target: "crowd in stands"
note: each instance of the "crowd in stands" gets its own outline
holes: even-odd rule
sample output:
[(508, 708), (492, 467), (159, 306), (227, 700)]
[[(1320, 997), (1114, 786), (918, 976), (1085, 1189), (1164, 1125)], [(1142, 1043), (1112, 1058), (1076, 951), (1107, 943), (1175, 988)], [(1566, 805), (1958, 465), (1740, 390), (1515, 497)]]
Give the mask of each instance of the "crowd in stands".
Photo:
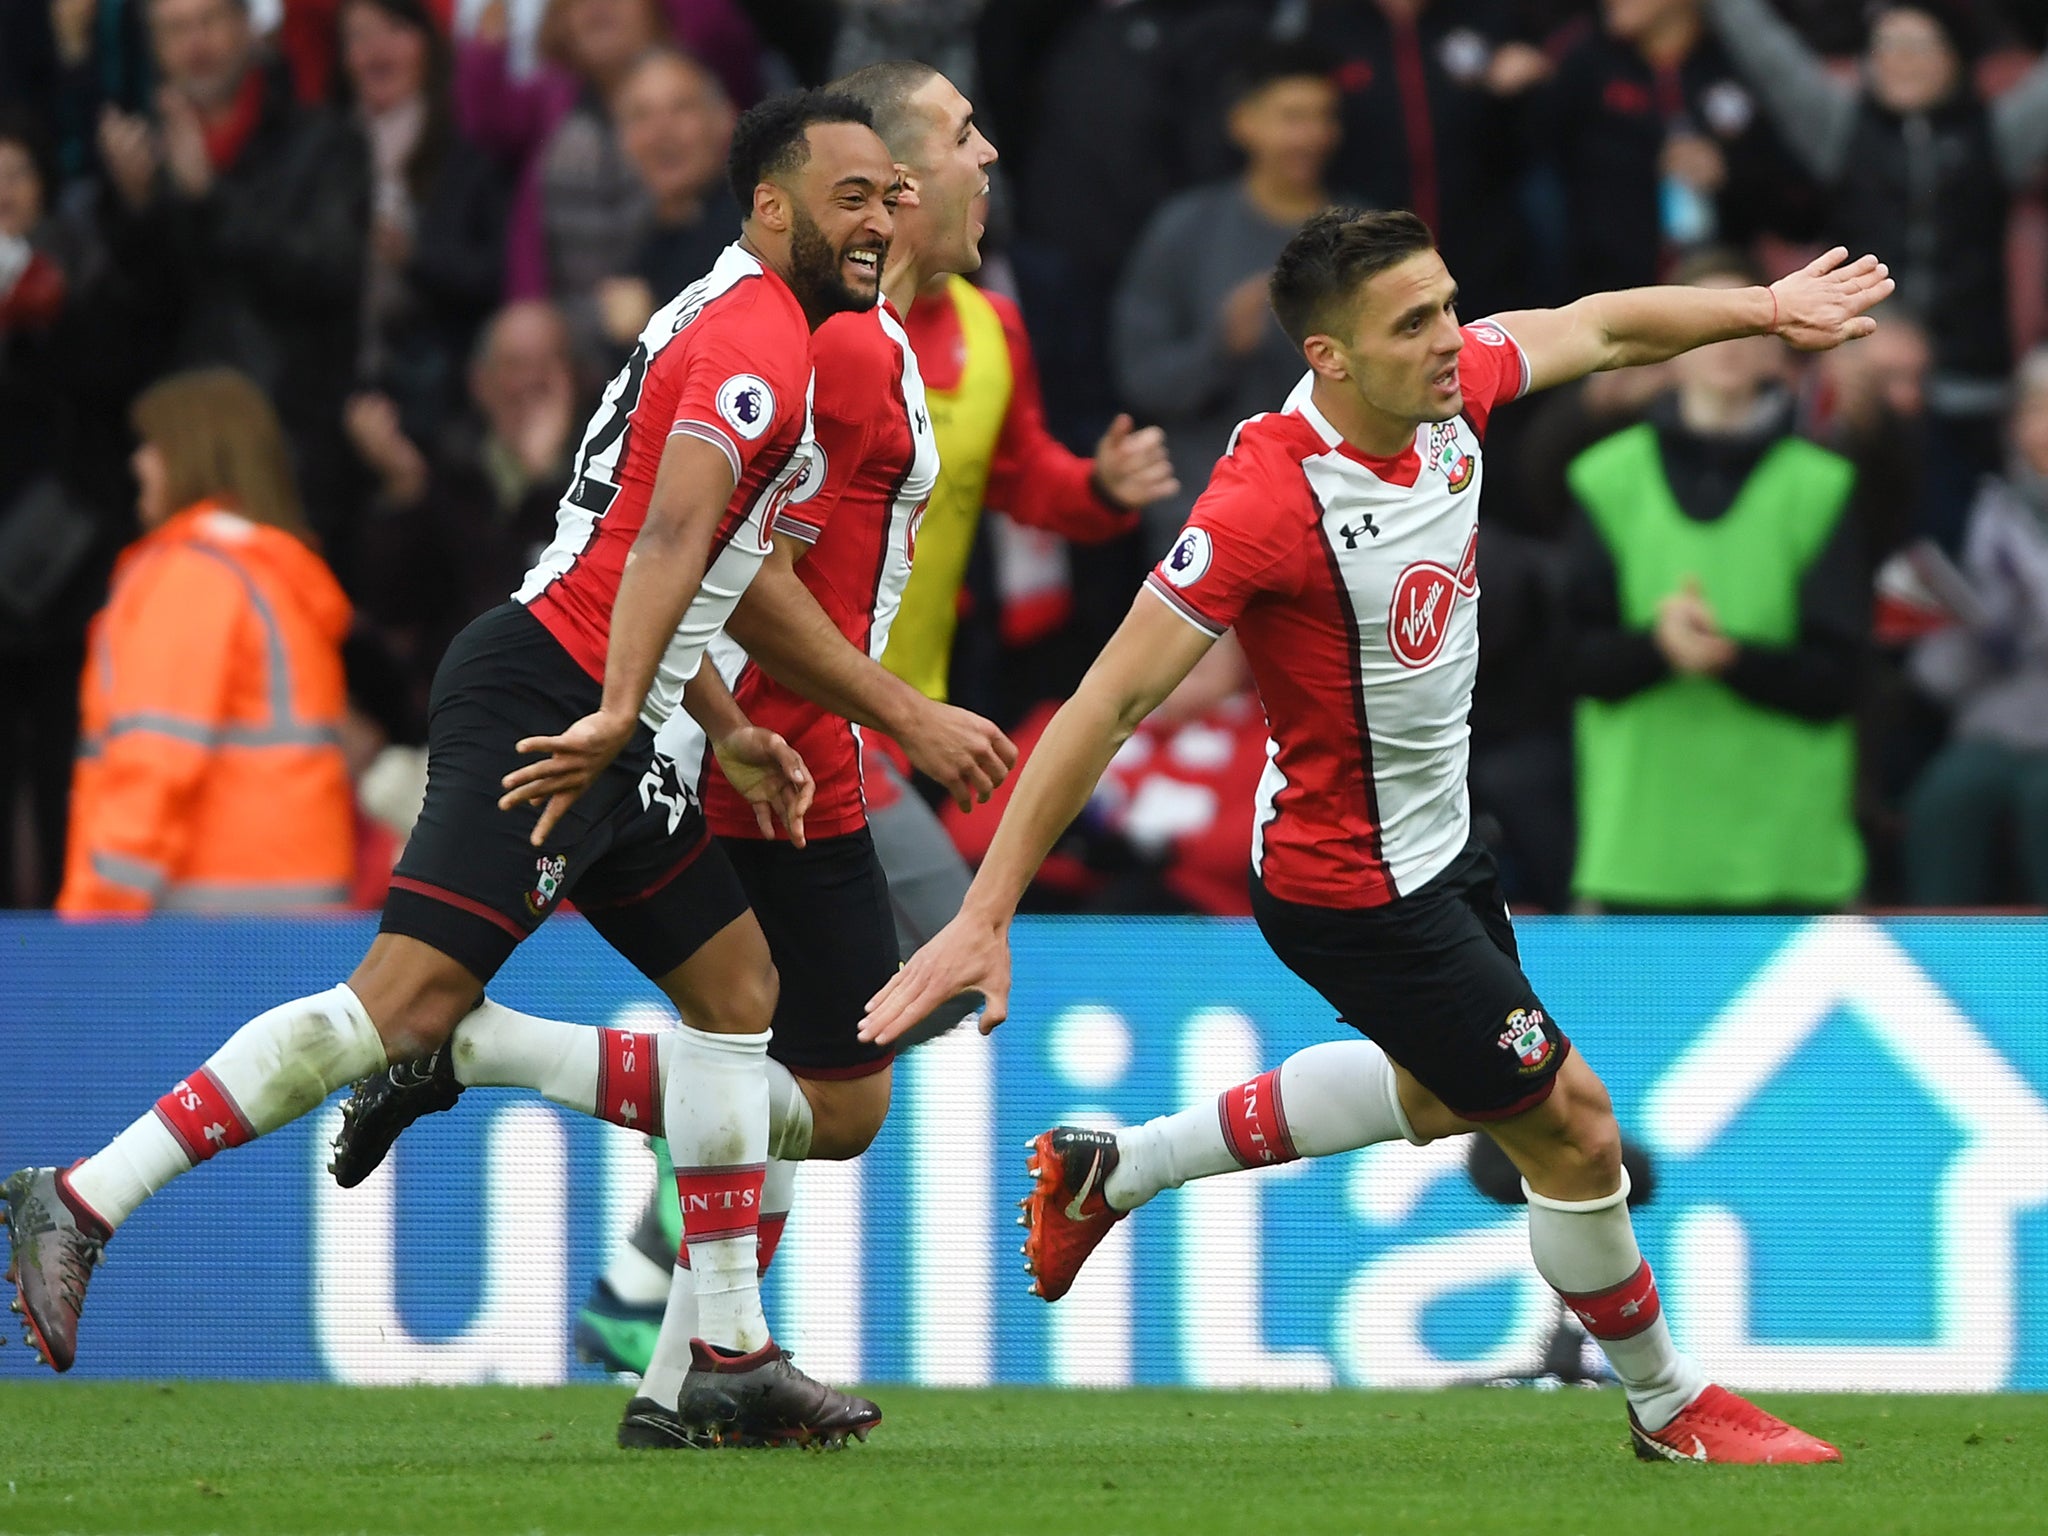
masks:
[[(2048, 316), (2048, 10), (2016, 0), (569, 0), (0, 0), (0, 904), (88, 910), (292, 905), (349, 887), (371, 904), (417, 798), (429, 683), (450, 638), (509, 592), (547, 537), (583, 423), (646, 319), (738, 233), (723, 163), (736, 114), (765, 93), (908, 54), (947, 72), (998, 147), (985, 285), (1020, 302), (1045, 426), (1076, 453), (1163, 427), (1181, 488), (1080, 546), (1001, 517), (1020, 476), (993, 480), (945, 679), (923, 680), (1030, 741), (1117, 621), (1243, 416), (1277, 406), (1303, 366), (1265, 308), (1265, 274), (1299, 222), (1330, 203), (1411, 207), (1434, 227), (1470, 318), (1639, 283), (1766, 281), (1836, 242), (1887, 259), (1899, 285), (1874, 338), (1808, 361), (1768, 339), (1724, 344), (1666, 367), (1601, 376), (1501, 414), (1488, 444), (1480, 686), (1471, 735), (1474, 809), (1517, 901), (1541, 909), (1827, 911), (1863, 904), (2048, 904), (2048, 353), (2034, 350)], [(1076, 910), (1239, 912), (1263, 722), (1236, 651), (1224, 646), (1129, 744), (1038, 893), (1042, 904)], [(298, 869), (236, 830), (237, 807), (259, 792), (288, 794)], [(970, 851), (993, 829), (988, 808), (955, 820)]]

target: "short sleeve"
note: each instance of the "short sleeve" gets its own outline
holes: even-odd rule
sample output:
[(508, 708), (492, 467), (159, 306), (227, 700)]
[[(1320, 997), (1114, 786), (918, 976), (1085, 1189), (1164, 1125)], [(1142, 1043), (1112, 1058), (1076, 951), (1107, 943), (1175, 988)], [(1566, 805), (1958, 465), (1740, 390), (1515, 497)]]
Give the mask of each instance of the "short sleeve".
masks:
[(1269, 596), (1289, 597), (1301, 589), (1308, 531), (1314, 519), (1313, 503), (1297, 457), (1266, 443), (1263, 435), (1246, 440), (1263, 418), (1254, 418), (1219, 464), (1171, 548), (1147, 578), (1147, 588), (1201, 631), (1219, 639), (1255, 600)]
[[(731, 462), (736, 484), (759, 453), (787, 435), (779, 430), (795, 419), (799, 432), (806, 407), (803, 373), (810, 363), (807, 339), (766, 323), (751, 309), (737, 308), (728, 314), (706, 314), (698, 323), (703, 329), (689, 338), (670, 432), (694, 435), (723, 449)], [(770, 365), (778, 349), (791, 353), (784, 366)]]
[(1460, 380), (1465, 403), (1464, 414), (1483, 440), (1489, 418), (1496, 407), (1516, 399), (1528, 391), (1530, 380), (1529, 364), (1518, 342), (1495, 320), (1483, 320), (1461, 328), (1466, 345), (1459, 356)]

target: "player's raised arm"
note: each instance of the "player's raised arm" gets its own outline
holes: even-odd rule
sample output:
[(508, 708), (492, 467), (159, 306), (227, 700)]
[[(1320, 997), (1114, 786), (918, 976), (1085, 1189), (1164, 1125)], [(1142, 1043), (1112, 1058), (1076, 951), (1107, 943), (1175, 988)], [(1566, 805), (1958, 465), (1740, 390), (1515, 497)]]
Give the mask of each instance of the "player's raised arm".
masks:
[(1665, 286), (1596, 293), (1557, 309), (1514, 312), (1492, 317), (1517, 340), (1528, 363), (1531, 390), (1553, 387), (1596, 372), (1661, 362), (1700, 346), (1745, 336), (1774, 334), (1801, 351), (1822, 351), (1871, 333), (1877, 324), (1867, 312), (1894, 291), (1887, 267), (1871, 254), (1849, 262), (1847, 250), (1838, 247), (1766, 288), (1718, 289)]
[(715, 529), (734, 492), (736, 477), (727, 450), (699, 436), (679, 432), (667, 439), (643, 526), (627, 556), (612, 614), (601, 708), (555, 736), (527, 738), (518, 743), (518, 751), (546, 756), (505, 776), (502, 810), (527, 802), (546, 802), (529, 840), (538, 848), (584, 788), (602, 772), (631, 738), (660, 661), (702, 581)]
[(795, 572), (794, 560), (803, 543), (783, 534), (728, 623), (728, 632), (770, 676), (811, 702), (857, 724), (881, 730), (901, 744), (915, 766), (944, 786), (962, 811), (987, 799), (1016, 763), (1016, 748), (998, 727), (972, 712), (930, 700), (847, 640)]
[(986, 996), (981, 1029), (986, 1033), (1006, 1018), (1009, 983), (1008, 927), (1023, 893), (1060, 835), (1081, 811), (1117, 749), (1181, 681), (1214, 641), (1149, 593), (1140, 593), (1126, 618), (1071, 697), (1055, 715), (1020, 776), (987, 855), (956, 918), (917, 953), (871, 1003), (859, 1031), (863, 1039), (887, 1044), (942, 1002), (972, 989)]

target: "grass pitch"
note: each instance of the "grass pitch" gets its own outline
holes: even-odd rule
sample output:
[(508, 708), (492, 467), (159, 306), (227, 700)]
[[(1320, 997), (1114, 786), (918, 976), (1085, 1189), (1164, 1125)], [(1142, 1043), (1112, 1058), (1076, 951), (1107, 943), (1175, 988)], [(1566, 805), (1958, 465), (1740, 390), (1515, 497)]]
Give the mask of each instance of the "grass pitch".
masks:
[(355, 1533), (587, 1532), (917, 1536), (924, 1532), (1188, 1536), (1339, 1532), (1507, 1536), (1888, 1536), (1892, 1533), (2038, 1533), (2048, 1526), (2048, 1397), (1770, 1397), (1768, 1405), (1844, 1446), (1846, 1465), (1820, 1468), (1705, 1468), (1638, 1464), (1627, 1448), (1619, 1392), (1270, 1393), (876, 1390), (887, 1420), (868, 1444), (841, 1452), (619, 1453), (611, 1440), (626, 1393), (613, 1388), (368, 1390), (203, 1383), (119, 1384), (0, 1383), (0, 1532)]

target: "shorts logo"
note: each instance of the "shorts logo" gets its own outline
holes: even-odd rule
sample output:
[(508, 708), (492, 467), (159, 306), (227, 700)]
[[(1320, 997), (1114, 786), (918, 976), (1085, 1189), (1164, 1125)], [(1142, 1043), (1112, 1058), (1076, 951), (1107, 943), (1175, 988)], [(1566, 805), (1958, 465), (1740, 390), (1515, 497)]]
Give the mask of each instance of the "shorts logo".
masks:
[(1541, 1009), (1516, 1009), (1507, 1016), (1504, 1029), (1497, 1039), (1497, 1045), (1516, 1056), (1520, 1075), (1531, 1076), (1541, 1071), (1551, 1060), (1556, 1046), (1545, 1029), (1546, 1017)]
[(1205, 574), (1211, 563), (1213, 550), (1207, 530), (1190, 526), (1183, 531), (1162, 564), (1162, 573), (1170, 584), (1178, 588), (1190, 587)]
[(643, 810), (653, 810), (657, 803), (667, 811), (667, 833), (673, 837), (692, 802), (689, 792), (680, 780), (674, 760), (657, 752), (637, 785)]
[(743, 374), (731, 377), (720, 386), (715, 401), (717, 412), (743, 438), (753, 440), (762, 436), (773, 422), (775, 411), (774, 395), (768, 384), (758, 376)]
[(559, 894), (567, 863), (566, 855), (557, 855), (539, 857), (536, 862), (537, 874), (535, 885), (525, 896), (525, 904), (531, 915), (540, 916)]
[(1388, 618), (1388, 645), (1397, 660), (1410, 669), (1421, 669), (1434, 661), (1444, 645), (1455, 608), (1462, 598), (1477, 596), (1475, 528), (1456, 571), (1435, 561), (1418, 561), (1405, 569), (1395, 583)]
[(1427, 461), (1432, 469), (1443, 474), (1452, 493), (1460, 493), (1473, 483), (1477, 460), (1461, 444), (1458, 420), (1433, 424), (1429, 429)]

